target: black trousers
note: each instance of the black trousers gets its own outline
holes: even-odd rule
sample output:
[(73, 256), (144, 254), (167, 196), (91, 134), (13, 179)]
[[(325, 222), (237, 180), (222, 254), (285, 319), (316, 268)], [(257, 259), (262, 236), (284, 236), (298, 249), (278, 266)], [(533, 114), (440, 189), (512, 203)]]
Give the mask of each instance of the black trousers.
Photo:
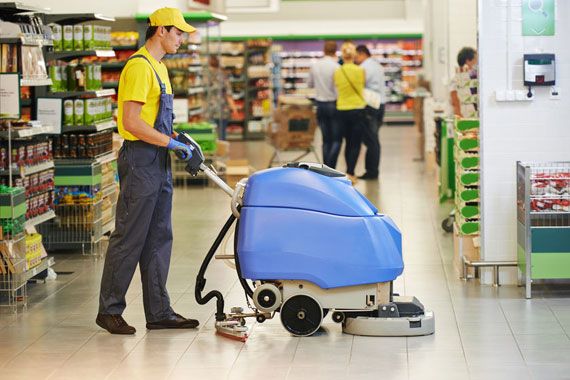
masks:
[(365, 109), (354, 109), (356, 110), (338, 111), (339, 120), (341, 125), (341, 129), (346, 142), (345, 149), (345, 158), (347, 165), (346, 173), (354, 176), (354, 172), (360, 151), (362, 141), (362, 137), (364, 129), (367, 128), (368, 123), (365, 111)]
[(322, 152), (324, 164), (332, 168), (336, 168), (337, 161), (340, 151), (342, 143), (342, 133), (339, 125), (336, 107), (336, 101), (330, 102), (317, 102), (317, 121), (322, 134), (323, 143)]
[(381, 146), (379, 138), (379, 130), (383, 122), (385, 107), (383, 103), (378, 110), (371, 107), (366, 107), (366, 113), (368, 125), (363, 132), (362, 141), (366, 148), (365, 164), (366, 174), (376, 177), (379, 175), (381, 152)]

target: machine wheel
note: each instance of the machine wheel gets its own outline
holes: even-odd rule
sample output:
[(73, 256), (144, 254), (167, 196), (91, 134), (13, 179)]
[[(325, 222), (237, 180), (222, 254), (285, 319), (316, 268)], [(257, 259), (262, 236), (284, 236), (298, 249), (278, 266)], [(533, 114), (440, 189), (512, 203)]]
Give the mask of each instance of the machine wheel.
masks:
[(266, 319), (265, 315), (259, 314), (256, 316), (256, 320), (258, 323), (262, 323), (266, 321)]
[(443, 230), (448, 233), (454, 232), (453, 231), (453, 226), (455, 219), (454, 215), (451, 215), (447, 217), (447, 218), (443, 220), (441, 225)]
[(319, 329), (323, 318), (323, 311), (320, 305), (313, 297), (306, 295), (297, 295), (291, 297), (284, 302), (281, 308), (280, 315), (281, 321), (285, 329), (295, 336), (310, 336)]
[(281, 292), (274, 284), (270, 283), (264, 283), (256, 288), (253, 294), (253, 300), (255, 305), (257, 309), (263, 312), (271, 313), (280, 307), (282, 301), (282, 297)]
[(333, 312), (332, 316), (332, 320), (336, 323), (340, 323), (344, 322), (345, 318), (345, 314), (337, 311), (338, 312)]

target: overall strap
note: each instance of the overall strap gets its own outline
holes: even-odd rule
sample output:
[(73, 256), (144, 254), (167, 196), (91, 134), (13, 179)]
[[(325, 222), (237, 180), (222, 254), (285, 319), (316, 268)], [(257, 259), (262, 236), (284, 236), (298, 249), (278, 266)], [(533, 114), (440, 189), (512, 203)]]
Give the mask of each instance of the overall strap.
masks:
[(157, 79), (161, 90), (161, 94), (166, 94), (166, 87), (165, 85), (160, 78), (157, 72), (154, 68), (152, 64), (149, 59), (145, 56), (141, 54), (137, 54), (132, 56), (127, 60), (130, 60), (136, 58), (142, 58), (146, 60), (149, 64), (155, 75)]

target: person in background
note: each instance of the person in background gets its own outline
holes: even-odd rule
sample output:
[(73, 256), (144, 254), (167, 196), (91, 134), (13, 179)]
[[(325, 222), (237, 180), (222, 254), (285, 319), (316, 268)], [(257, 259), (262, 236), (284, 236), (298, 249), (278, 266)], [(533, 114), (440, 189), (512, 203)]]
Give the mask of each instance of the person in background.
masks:
[(354, 171), (360, 151), (363, 131), (368, 125), (365, 108), (366, 104), (363, 93), (366, 79), (364, 69), (354, 64), (354, 59), (356, 55), (356, 46), (351, 42), (344, 42), (341, 48), (342, 58), (344, 63), (341, 67), (337, 68), (334, 74), (334, 82), (338, 93), (337, 108), (342, 132), (346, 142), (345, 151), (345, 158), (347, 165), (346, 173), (353, 184), (357, 182)]
[(364, 45), (358, 45), (356, 49), (355, 63), (364, 69), (366, 77), (365, 88), (376, 93), (381, 100), (379, 109), (366, 105), (366, 114), (368, 121), (368, 127), (363, 130), (363, 142), (367, 149), (365, 159), (365, 173), (357, 178), (374, 180), (378, 179), (379, 175), (381, 148), (379, 137), (379, 129), (383, 122), (385, 107), (385, 96), (386, 90), (384, 70), (378, 61), (371, 57), (369, 49)]
[[(462, 118), (469, 117), (476, 117), (478, 113), (477, 110), (477, 103), (471, 95), (477, 95), (477, 87), (472, 87), (466, 82), (472, 79), (477, 79), (477, 54), (476, 50), (470, 47), (464, 47), (458, 52), (457, 61), (459, 67), (456, 74), (450, 84), (450, 96), (454, 114), (455, 115)], [(459, 91), (469, 91), (465, 94), (459, 94)]]
[(322, 152), (324, 164), (335, 169), (342, 142), (342, 136), (337, 117), (336, 103), (337, 95), (333, 79), (335, 71), (339, 66), (336, 56), (337, 45), (335, 41), (326, 41), (324, 45), (324, 57), (313, 64), (310, 71), (309, 78), (309, 87), (315, 88), (316, 92), (317, 118), (318, 124), (322, 134), (323, 143)]
[(213, 95), (209, 96), (208, 103), (208, 112), (209, 118), (218, 128), (219, 140), (226, 140), (226, 131), (229, 120), (232, 114), (236, 114), (238, 111), (232, 96), (232, 89), (229, 79), (220, 66), (219, 59), (214, 55), (210, 55), (208, 60), (209, 66), (209, 79), (208, 84), (213, 91)]

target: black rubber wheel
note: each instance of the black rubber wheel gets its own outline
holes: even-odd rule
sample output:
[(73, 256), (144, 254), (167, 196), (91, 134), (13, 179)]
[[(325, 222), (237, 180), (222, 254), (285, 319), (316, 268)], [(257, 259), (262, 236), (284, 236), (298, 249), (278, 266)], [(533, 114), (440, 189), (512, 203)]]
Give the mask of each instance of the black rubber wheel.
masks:
[(285, 329), (295, 336), (310, 336), (318, 330), (321, 324), (323, 317), (323, 311), (318, 302), (312, 297), (305, 295), (296, 295), (286, 300), (281, 307), (280, 315), (281, 321)]
[(268, 289), (264, 289), (259, 293), (257, 297), (257, 301), (263, 308), (268, 309), (274, 306), (277, 300), (276, 296), (272, 291)]
[(265, 316), (261, 314), (256, 316), (256, 320), (258, 323), (262, 323), (266, 321), (266, 317)]
[(341, 323), (345, 320), (345, 316), (344, 313), (340, 312), (333, 312), (332, 316), (332, 320), (336, 323)]
[(443, 220), (441, 225), (443, 230), (448, 233), (454, 232), (453, 231), (454, 216), (452, 215), (450, 215), (450, 216)]

